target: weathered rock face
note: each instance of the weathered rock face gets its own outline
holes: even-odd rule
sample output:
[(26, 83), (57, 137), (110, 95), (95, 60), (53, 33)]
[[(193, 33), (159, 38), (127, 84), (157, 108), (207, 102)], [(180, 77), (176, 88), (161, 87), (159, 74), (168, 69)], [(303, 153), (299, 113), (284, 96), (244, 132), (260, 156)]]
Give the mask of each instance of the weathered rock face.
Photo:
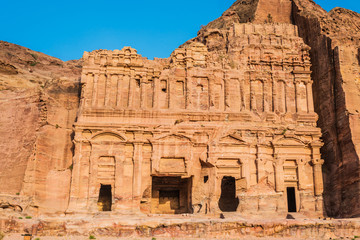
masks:
[(314, 80), (314, 93), (315, 109), (319, 116), (318, 124), (322, 131), (325, 145), (322, 149), (322, 155), (325, 160), (324, 170), (325, 182), (325, 207), (328, 214), (332, 216), (360, 216), (360, 176), (359, 153), (360, 148), (359, 135), (359, 110), (360, 106), (359, 59), (360, 31), (359, 33), (360, 15), (347, 9), (336, 8), (328, 13), (312, 2), (295, 0), (293, 6), (293, 16), (295, 24), (299, 26), (299, 33), (306, 43), (312, 48), (310, 52), (313, 64), (312, 71), (312, 76)]
[[(325, 160), (324, 174), (325, 182), (325, 205), (327, 214), (331, 216), (359, 216), (360, 203), (358, 199), (360, 194), (359, 137), (359, 59), (359, 14), (346, 9), (336, 8), (328, 13), (312, 1), (304, 0), (298, 0), (292, 1), (292, 7), (285, 3), (291, 1), (279, 1), (271, 0), (264, 3), (260, 1), (236, 1), (233, 6), (220, 17), (199, 31), (199, 36), (194, 40), (204, 42), (211, 50), (223, 53), (227, 46), (226, 42), (227, 36), (226, 29), (228, 29), (232, 22), (259, 22), (260, 18), (262, 22), (291, 22), (298, 27), (300, 36), (311, 48), (310, 53), (312, 65), (312, 78), (314, 82), (314, 94), (315, 110), (319, 115), (318, 125), (322, 130), (325, 144), (322, 150), (322, 156)], [(240, 12), (247, 12), (249, 19), (242, 17)], [(263, 11), (265, 4), (272, 6)], [(292, 13), (289, 17), (289, 8)]]
[[(66, 62), (5, 42), (0, 42), (0, 109), (3, 115), (0, 119), (1, 147), (3, 154), (0, 165), (0, 200), (17, 209), (47, 212), (81, 212), (94, 213), (102, 210), (123, 213), (138, 211), (149, 213), (216, 213), (226, 211), (237, 211), (245, 215), (287, 213), (291, 197), (295, 209), (309, 216), (322, 216), (323, 210), (321, 164), (325, 160), (323, 169), (325, 184), (324, 200), (326, 213), (332, 216), (360, 216), (360, 169), (359, 164), (360, 138), (359, 108), (360, 18), (358, 14), (348, 10), (337, 8), (328, 13), (309, 0), (239, 0), (219, 18), (201, 29), (196, 37), (174, 51), (169, 59), (146, 60), (129, 47), (113, 51), (95, 51), (84, 55), (84, 68), (82, 72), (81, 107), (79, 102), (81, 62), (75, 61)], [(324, 145), (321, 149), (320, 132), (315, 121), (322, 130)]]
[[(0, 161), (0, 193), (14, 195), (18, 198), (15, 202), (20, 202), (24, 210), (29, 206), (46, 211), (53, 210), (64, 211), (68, 200), (70, 177), (69, 167), (72, 161), (72, 126), (75, 120), (79, 102), (79, 81), (81, 66), (77, 61), (65, 62), (16, 45), (0, 41), (0, 88), (1, 114), (0, 123), (2, 157)], [(29, 196), (32, 202), (20, 200)]]

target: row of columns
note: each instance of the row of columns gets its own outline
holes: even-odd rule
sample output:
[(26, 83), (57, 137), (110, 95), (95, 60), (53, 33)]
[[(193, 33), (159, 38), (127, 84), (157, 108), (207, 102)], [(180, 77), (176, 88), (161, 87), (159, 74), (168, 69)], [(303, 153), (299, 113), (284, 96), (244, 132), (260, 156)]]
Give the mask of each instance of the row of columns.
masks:
[[(169, 102), (162, 107), (167, 108), (176, 107), (176, 103), (169, 98), (175, 98), (175, 93), (172, 93), (171, 83), (166, 80), (166, 96), (161, 98), (163, 92), (160, 88), (160, 79), (154, 78), (154, 82), (146, 83), (141, 81), (141, 79), (127, 75), (110, 74), (108, 77), (105, 73), (95, 74), (82, 75), (86, 78), (86, 90), (84, 91), (85, 105), (95, 107), (107, 107), (105, 106), (130, 108), (139, 107), (142, 109), (151, 108), (160, 108), (159, 100)], [(246, 95), (244, 80), (239, 80), (239, 93), (234, 92), (239, 95), (240, 107), (236, 111), (247, 110), (270, 112), (268, 111), (287, 113), (290, 108), (288, 83), (281, 81), (272, 81), (272, 92), (269, 91), (269, 81), (257, 80), (250, 80), (249, 85), (250, 102), (246, 103), (245, 93)], [(303, 81), (306, 88), (306, 99), (303, 99), (307, 104), (305, 112), (313, 113), (314, 109), (313, 104), (312, 81)], [(300, 87), (301, 81), (294, 82), (296, 112), (302, 112), (302, 100)], [(226, 79), (222, 91), (219, 96), (223, 98), (224, 104), (220, 104), (218, 110), (233, 110), (226, 107), (230, 92), (226, 93), (234, 86), (227, 86)], [(187, 81), (183, 81), (185, 94), (179, 97), (185, 98), (185, 108), (195, 110), (189, 102), (193, 101), (189, 92), (194, 90), (187, 85)], [(210, 93), (214, 95), (214, 90), (210, 89), (210, 83), (207, 88), (207, 97), (210, 104)], [(257, 103), (258, 99), (259, 91), (262, 95), (261, 103)], [(258, 109), (258, 105), (262, 105), (262, 109)], [(147, 92), (146, 85), (150, 91), (150, 93)], [(270, 109), (270, 100), (272, 104), (272, 109)], [(208, 109), (211, 108), (209, 103)], [(140, 103), (136, 104), (137, 100)]]

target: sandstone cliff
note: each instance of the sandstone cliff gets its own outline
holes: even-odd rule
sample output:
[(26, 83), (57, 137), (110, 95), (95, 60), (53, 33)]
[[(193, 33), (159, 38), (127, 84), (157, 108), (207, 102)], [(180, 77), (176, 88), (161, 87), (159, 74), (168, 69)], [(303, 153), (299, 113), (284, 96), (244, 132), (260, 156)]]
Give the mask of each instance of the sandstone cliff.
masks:
[[(12, 204), (18, 204), (23, 208), (31, 205), (36, 209), (40, 206), (65, 210), (52, 201), (61, 204), (61, 199), (65, 200), (69, 190), (70, 176), (68, 168), (71, 164), (72, 152), (72, 143), (71, 136), (73, 123), (75, 119), (79, 101), (81, 62), (77, 61), (64, 62), (56, 58), (10, 43), (0, 41), (0, 106), (1, 112), (0, 125), (2, 157), (0, 161), (0, 200), (5, 207), (9, 196), (12, 196)], [(23, 199), (31, 196), (31, 202)]]
[(327, 13), (312, 1), (306, 0), (294, 0), (293, 5), (293, 16), (294, 22), (299, 28), (299, 34), (311, 48), (312, 69), (314, 82), (313, 86), (315, 109), (319, 116), (318, 126), (322, 129), (325, 144), (322, 150), (322, 156), (325, 160), (323, 171), (324, 172), (325, 188), (324, 196), (327, 213), (332, 216), (360, 216), (360, 171), (359, 160), (360, 148), (359, 113), (360, 103), (359, 67), (360, 14), (341, 8), (336, 8)]
[(304, 39), (305, 43), (311, 47), (312, 77), (314, 81), (313, 89), (315, 109), (319, 116), (318, 125), (322, 130), (325, 145), (322, 149), (322, 156), (325, 161), (323, 169), (325, 184), (324, 202), (326, 211), (329, 216), (348, 217), (360, 216), (360, 167), (359, 163), (360, 143), (359, 111), (360, 105), (359, 63), (360, 25), (360, 14), (339, 7), (327, 12), (311, 0), (252, 0), (242, 1), (238, 0), (220, 17), (201, 29), (197, 37), (189, 41), (185, 45), (195, 41), (204, 42), (208, 49), (218, 55), (231, 55), (228, 30), (234, 23), (243, 23), (247, 22), (258, 23), (291, 23), (298, 26), (300, 36)]

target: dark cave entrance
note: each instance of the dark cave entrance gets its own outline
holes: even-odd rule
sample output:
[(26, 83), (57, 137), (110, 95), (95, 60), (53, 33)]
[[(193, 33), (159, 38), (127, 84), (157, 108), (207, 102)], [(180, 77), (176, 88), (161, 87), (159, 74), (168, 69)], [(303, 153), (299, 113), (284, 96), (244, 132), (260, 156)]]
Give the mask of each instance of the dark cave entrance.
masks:
[(101, 184), (99, 195), (98, 204), (100, 212), (101, 211), (111, 211), (112, 203), (112, 189), (111, 185), (105, 185)]
[(152, 179), (152, 192), (153, 212), (164, 214), (176, 214), (189, 213), (191, 204), (191, 194), (192, 178), (170, 177), (163, 176), (161, 177), (154, 176)]
[(226, 212), (234, 212), (236, 211), (239, 204), (239, 200), (236, 196), (236, 189), (235, 178), (233, 177), (228, 176), (224, 176), (221, 183), (221, 195), (218, 204), (221, 211)]

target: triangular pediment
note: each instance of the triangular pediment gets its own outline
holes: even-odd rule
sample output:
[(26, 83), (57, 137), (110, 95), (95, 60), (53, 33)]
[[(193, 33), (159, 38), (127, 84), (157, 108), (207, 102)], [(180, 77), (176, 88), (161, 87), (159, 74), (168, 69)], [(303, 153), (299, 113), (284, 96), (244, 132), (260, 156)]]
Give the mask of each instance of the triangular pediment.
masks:
[(234, 144), (241, 145), (248, 144), (243, 140), (241, 138), (241, 137), (234, 134), (232, 134), (221, 138), (219, 141), (220, 144)]

